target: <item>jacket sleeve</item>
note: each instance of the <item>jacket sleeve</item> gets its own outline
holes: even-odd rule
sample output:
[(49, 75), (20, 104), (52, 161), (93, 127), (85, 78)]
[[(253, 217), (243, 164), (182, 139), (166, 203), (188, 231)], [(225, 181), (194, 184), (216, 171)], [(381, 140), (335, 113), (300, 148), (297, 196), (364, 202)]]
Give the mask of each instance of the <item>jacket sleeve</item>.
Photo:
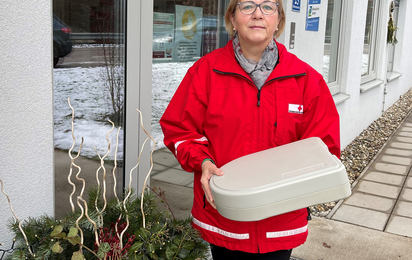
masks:
[(320, 137), (327, 146), (330, 152), (340, 158), (340, 135), (339, 116), (335, 104), (328, 87), (322, 77), (319, 81), (318, 86), (311, 97), (307, 102), (308, 110), (305, 111), (303, 121), (303, 126), (301, 139), (312, 137)]
[(175, 156), (181, 165), (183, 169), (189, 172), (196, 171), (201, 171), (201, 165), (203, 160), (207, 158), (214, 160), (209, 151), (209, 142), (204, 133), (203, 128), (203, 124), (206, 112), (206, 105), (200, 101), (193, 83), (195, 76), (192, 75), (193, 67), (187, 73), (184, 78), (173, 97), (163, 115), (160, 122), (164, 136), (164, 143)]

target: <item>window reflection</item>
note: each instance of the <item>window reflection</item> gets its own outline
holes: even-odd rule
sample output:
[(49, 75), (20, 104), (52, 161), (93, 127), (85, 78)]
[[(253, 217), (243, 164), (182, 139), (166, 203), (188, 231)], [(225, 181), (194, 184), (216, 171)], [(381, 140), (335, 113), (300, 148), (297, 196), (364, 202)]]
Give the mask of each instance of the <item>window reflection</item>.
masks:
[(324, 56), (323, 77), (327, 83), (337, 82), (338, 64), (339, 39), (341, 19), (342, 0), (328, 0), (328, 8), (326, 25), (325, 38), (324, 52)]
[[(388, 47), (388, 66), (387, 71), (390, 72), (394, 71), (394, 64), (395, 48), (395, 44), (389, 44)], [(393, 21), (394, 21), (395, 27), (397, 27), (398, 21), (399, 6), (399, 2), (397, 1), (391, 1), (391, 13)], [(397, 31), (395, 31), (394, 34), (395, 40), (397, 36)]]
[(371, 71), (374, 71), (374, 48), (376, 33), (375, 34), (376, 28), (376, 23), (377, 5), (378, 0), (368, 0), (368, 4), (366, 22), (364, 40), (363, 56), (362, 63), (362, 68), (361, 75), (364, 76), (370, 74)]
[(196, 1), (192, 0), (180, 1), (176, 1), (154, 0), (153, 28), (153, 35), (152, 96), (152, 119), (151, 132), (156, 141), (156, 149), (164, 148), (163, 139), (163, 135), (159, 124), (159, 120), (173, 95), (187, 71), (193, 64), (196, 60), (212, 51), (225, 45), (229, 39), (224, 27), (224, 20), (223, 16), (229, 1), (217, 0)]
[[(112, 197), (116, 188), (117, 194), (121, 194), (123, 185), (123, 150), (124, 98), (125, 88), (124, 84), (125, 36), (125, 1), (101, 0), (92, 1), (70, 0), (53, 0), (53, 7), (54, 16), (68, 27), (73, 50), (66, 56), (59, 59), (54, 69), (54, 128), (55, 162), (56, 216), (58, 218), (71, 210), (69, 198), (73, 188), (68, 182), (70, 163), (68, 152), (73, 143), (71, 131), (71, 116), (72, 112), (67, 101), (68, 97), (75, 111), (74, 122), (74, 132), (76, 140), (72, 154), (73, 158), (77, 155), (82, 137), (84, 141), (79, 158), (74, 162), (83, 169), (79, 176), (86, 179), (86, 189), (97, 186), (96, 172), (100, 165), (100, 157), (104, 157), (108, 150), (107, 134), (113, 126), (107, 121), (112, 120), (115, 126), (109, 137), (111, 148), (105, 159), (107, 192), (108, 198)], [(78, 170), (74, 168), (71, 181), (77, 185), (75, 199), (81, 188), (81, 182), (76, 180), (75, 175)], [(117, 161), (117, 168), (115, 172), (117, 179), (117, 184), (115, 188), (112, 173), (115, 157)], [(117, 132), (120, 128), (117, 154), (115, 154)], [(99, 170), (99, 178), (102, 183), (103, 170)]]

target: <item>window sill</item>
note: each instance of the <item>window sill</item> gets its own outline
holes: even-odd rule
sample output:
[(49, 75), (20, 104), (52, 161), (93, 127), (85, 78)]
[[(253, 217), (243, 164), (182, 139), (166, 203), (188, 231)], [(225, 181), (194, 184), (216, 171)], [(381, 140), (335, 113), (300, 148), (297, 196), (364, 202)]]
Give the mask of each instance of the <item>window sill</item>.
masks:
[(385, 82), (382, 80), (376, 79), (374, 80), (373, 81), (362, 84), (360, 88), (360, 92), (363, 93), (368, 91), (379, 86), (383, 83)]
[(338, 93), (332, 96), (335, 103), (335, 105), (336, 105), (340, 104), (344, 102), (350, 98), (350, 95), (345, 93)]
[(387, 77), (387, 81), (389, 82), (394, 80), (402, 76), (402, 74), (398, 72), (392, 71), (393, 72), (388, 72)]

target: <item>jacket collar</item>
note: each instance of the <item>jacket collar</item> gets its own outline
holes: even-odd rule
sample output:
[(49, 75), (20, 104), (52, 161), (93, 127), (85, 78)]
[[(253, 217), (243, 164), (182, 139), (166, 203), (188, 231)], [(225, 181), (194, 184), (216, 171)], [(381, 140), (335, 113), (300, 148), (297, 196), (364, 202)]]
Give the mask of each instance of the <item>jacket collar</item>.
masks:
[[(279, 54), (279, 58), (278, 63), (275, 68), (271, 74), (268, 78), (267, 81), (271, 80), (275, 78), (284, 77), (303, 74), (307, 72), (303, 66), (302, 67), (302, 62), (293, 54), (289, 53), (286, 49), (284, 45), (279, 43), (275, 40), (278, 48)], [(224, 48), (223, 46), (222, 52), (217, 54), (220, 56), (217, 58), (216, 63), (213, 65), (213, 69), (221, 72), (233, 74), (238, 74), (248, 79), (253, 82), (249, 75), (245, 72), (236, 59), (232, 45), (232, 40), (230, 40)]]

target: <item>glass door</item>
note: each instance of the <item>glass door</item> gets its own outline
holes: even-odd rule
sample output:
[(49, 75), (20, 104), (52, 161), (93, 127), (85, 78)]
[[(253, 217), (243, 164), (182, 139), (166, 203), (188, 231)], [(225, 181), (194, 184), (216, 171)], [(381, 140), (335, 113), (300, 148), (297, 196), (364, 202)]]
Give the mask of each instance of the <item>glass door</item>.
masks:
[[(113, 198), (115, 193), (120, 194), (123, 189), (123, 140), (125, 81), (125, 9), (126, 1), (100, 0), (87, 1), (77, 0), (53, 0), (53, 20), (54, 68), (53, 72), (54, 98), (54, 135), (55, 157), (55, 201), (56, 219), (72, 210), (71, 197), (77, 210), (76, 199), (82, 188), (82, 182), (75, 177), (79, 170), (75, 167), (71, 167), (72, 158), (76, 158), (73, 162), (82, 168), (78, 176), (86, 180), (85, 198), (88, 190), (103, 186), (103, 176), (105, 171), (106, 199)], [(73, 123), (72, 128), (72, 110), (68, 103), (68, 98), (74, 110)]]

